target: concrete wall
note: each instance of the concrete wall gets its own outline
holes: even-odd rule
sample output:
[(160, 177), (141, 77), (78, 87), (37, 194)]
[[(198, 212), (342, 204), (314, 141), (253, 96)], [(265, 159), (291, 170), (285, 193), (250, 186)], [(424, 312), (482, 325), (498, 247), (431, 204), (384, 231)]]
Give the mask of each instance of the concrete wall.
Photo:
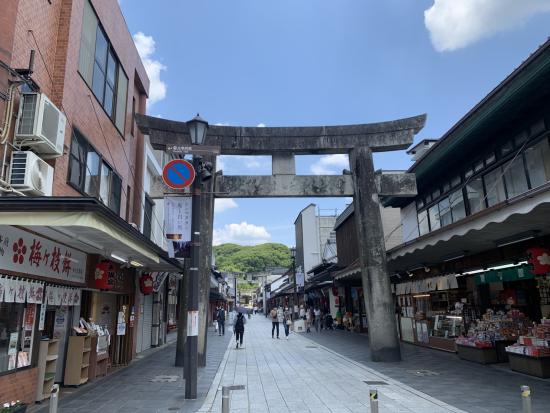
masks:
[(316, 206), (313, 204), (307, 207), (300, 213), (303, 238), (301, 246), (303, 250), (303, 260), (300, 264), (304, 273), (306, 273), (321, 262), (321, 247), (319, 229), (319, 224), (316, 213)]

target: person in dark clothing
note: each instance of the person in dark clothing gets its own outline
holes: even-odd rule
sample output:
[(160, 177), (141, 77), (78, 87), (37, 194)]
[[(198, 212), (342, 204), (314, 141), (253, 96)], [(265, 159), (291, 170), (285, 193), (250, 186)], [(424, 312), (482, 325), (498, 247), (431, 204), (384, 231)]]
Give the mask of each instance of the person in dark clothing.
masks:
[(218, 331), (220, 336), (225, 334), (225, 311), (223, 307), (220, 307), (217, 313), (216, 317), (218, 324)]
[(238, 313), (237, 317), (235, 319), (234, 326), (234, 330), (236, 337), (236, 346), (237, 350), (239, 348), (239, 344), (240, 344), (242, 348), (244, 332), (244, 326), (246, 323), (246, 319), (242, 313)]
[(272, 321), (272, 338), (274, 338), (274, 333), (276, 328), (277, 335), (277, 339), (279, 339), (279, 328), (278, 313), (276, 308), (273, 308), (270, 312), (270, 317)]

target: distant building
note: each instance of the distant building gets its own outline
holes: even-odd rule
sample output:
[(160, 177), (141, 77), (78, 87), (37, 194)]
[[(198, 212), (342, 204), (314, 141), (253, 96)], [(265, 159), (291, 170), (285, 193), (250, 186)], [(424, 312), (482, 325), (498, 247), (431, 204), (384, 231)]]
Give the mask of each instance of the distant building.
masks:
[(299, 213), (297, 218), (294, 223), (295, 227), (296, 241), (296, 267), (306, 273), (323, 261), (325, 251), (327, 244), (331, 245), (335, 244), (336, 237), (334, 230), (334, 226), (337, 217), (336, 214), (332, 215), (319, 215), (316, 204), (310, 204)]

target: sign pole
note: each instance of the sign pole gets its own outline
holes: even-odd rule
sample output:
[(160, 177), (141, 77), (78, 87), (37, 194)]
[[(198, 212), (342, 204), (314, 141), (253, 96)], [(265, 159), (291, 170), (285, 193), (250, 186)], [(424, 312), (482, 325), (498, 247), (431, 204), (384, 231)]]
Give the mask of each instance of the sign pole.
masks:
[[(185, 399), (197, 399), (197, 393), (198, 348), (198, 336), (199, 284), (200, 236), (201, 183), (201, 179), (198, 176), (193, 182), (192, 189), (192, 221), (191, 230), (192, 234), (191, 255), (191, 264), (189, 270), (189, 285), (187, 305), (187, 336), (184, 366), (185, 390)], [(194, 171), (198, 171), (200, 167), (200, 158), (194, 155), (193, 162)]]

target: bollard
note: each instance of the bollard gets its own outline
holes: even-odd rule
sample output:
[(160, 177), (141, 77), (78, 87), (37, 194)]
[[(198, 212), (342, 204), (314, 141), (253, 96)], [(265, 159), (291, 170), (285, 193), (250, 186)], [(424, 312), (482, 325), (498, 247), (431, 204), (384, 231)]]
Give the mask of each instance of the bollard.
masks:
[(58, 402), (59, 390), (59, 385), (55, 383), (52, 387), (49, 404), (49, 413), (57, 413)]
[(242, 385), (234, 385), (232, 386), (223, 386), (222, 389), (222, 413), (229, 413), (230, 411), (230, 392), (234, 390), (244, 390), (246, 386)]
[(532, 413), (532, 407), (531, 394), (529, 386), (521, 386), (522, 406), (522, 412), (525, 413)]
[(378, 407), (378, 393), (377, 389), (371, 389), (369, 390), (370, 400), (370, 412), (373, 413), (377, 413), (379, 412)]

